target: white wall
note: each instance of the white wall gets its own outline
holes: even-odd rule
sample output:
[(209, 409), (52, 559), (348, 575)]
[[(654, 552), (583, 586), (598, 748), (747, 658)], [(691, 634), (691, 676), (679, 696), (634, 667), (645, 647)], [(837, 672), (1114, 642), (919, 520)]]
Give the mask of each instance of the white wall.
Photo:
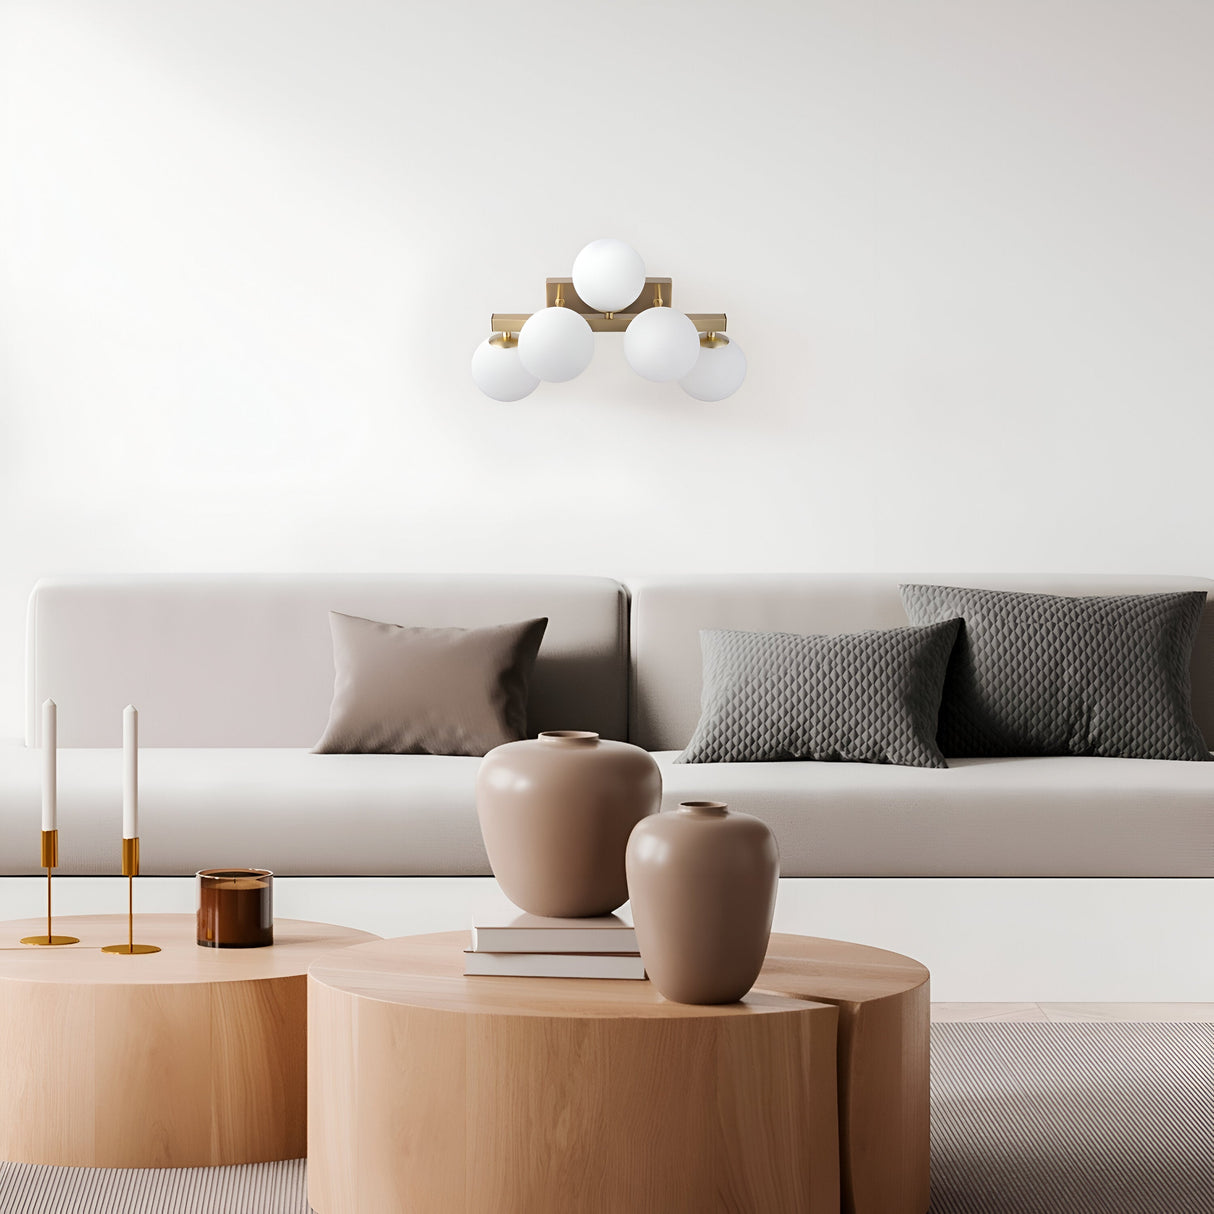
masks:
[[(1214, 322), (1214, 6), (1199, 0), (853, 0), (450, 3), (356, 0), (0, 0), (0, 734), (18, 734), (25, 594), (38, 574), (79, 570), (288, 569), (661, 570), (999, 568), (1214, 573), (1209, 516)], [(732, 401), (706, 406), (628, 372), (616, 337), (601, 336), (590, 372), (511, 407), (482, 399), (468, 380), (468, 359), (494, 311), (539, 307), (544, 276), (566, 273), (580, 245), (603, 234), (624, 237), (675, 284), (676, 307), (727, 311), (752, 373)]]

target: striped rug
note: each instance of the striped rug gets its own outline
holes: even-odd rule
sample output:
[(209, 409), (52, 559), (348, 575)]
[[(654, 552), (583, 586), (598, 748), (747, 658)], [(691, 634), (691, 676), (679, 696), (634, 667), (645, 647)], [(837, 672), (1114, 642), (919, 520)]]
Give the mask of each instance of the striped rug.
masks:
[(933, 1026), (932, 1093), (932, 1214), (1214, 1214), (1214, 1023), (952, 1023)]
[(113, 1169), (56, 1167), (0, 1163), (0, 1213), (5, 1214), (310, 1214), (306, 1196), (306, 1163), (301, 1160), (227, 1167), (167, 1169)]
[[(930, 1214), (1214, 1214), (1214, 1024), (1034, 1023), (950, 1023), (933, 1026), (932, 1164), (934, 1193)], [(230, 1168), (118, 1170), (41, 1167), (0, 1163), (0, 1214), (309, 1214), (304, 1160)], [(659, 1214), (663, 1212), (618, 1211), (611, 1214)]]

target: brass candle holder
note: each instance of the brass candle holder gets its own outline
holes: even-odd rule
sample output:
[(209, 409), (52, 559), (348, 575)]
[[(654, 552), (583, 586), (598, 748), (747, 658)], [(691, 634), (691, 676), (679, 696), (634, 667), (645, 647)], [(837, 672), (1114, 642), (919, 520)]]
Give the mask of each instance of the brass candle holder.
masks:
[(101, 951), (105, 953), (127, 955), (149, 954), (161, 951), (158, 946), (146, 944), (135, 944), (133, 932), (133, 878), (139, 874), (139, 837), (122, 839), (122, 874), (128, 877), (128, 939), (126, 943), (104, 946)]
[(58, 866), (58, 830), (41, 831), (41, 865), (46, 869), (47, 881), (47, 933), (43, 935), (29, 936), (21, 939), (21, 944), (40, 946), (58, 946), (79, 943), (79, 938), (63, 935), (54, 935), (52, 931), (52, 869)]

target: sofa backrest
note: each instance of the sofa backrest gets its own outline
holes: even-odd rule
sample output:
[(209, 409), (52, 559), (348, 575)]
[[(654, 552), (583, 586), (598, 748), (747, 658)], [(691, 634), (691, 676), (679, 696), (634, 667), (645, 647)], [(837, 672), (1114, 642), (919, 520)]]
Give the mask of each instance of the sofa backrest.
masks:
[[(702, 628), (832, 634), (907, 625), (898, 590), (899, 582), (916, 582), (1073, 595), (1148, 593), (1197, 589), (1214, 591), (1214, 581), (1190, 577), (1033, 574), (792, 574), (685, 577), (631, 581), (631, 638), (632, 680), (629, 740), (654, 751), (685, 747), (699, 718), (701, 683), (701, 653), (698, 633)], [(1214, 600), (1209, 600), (1204, 614), (1191, 666), (1194, 715), (1208, 743), (1214, 747)]]
[(39, 705), (47, 696), (58, 702), (59, 743), (71, 747), (120, 746), (122, 709), (129, 702), (140, 708), (140, 743), (160, 747), (310, 747), (319, 739), (327, 719), (335, 679), (328, 616), (330, 610), (406, 625), (477, 627), (546, 616), (550, 619), (532, 678), (530, 730), (569, 728), (593, 730), (608, 738), (625, 738), (627, 710), (627, 597), (618, 582), (597, 577), (434, 575), (213, 575), (50, 578), (37, 583), (29, 602), (27, 635), (26, 742), (38, 745)]

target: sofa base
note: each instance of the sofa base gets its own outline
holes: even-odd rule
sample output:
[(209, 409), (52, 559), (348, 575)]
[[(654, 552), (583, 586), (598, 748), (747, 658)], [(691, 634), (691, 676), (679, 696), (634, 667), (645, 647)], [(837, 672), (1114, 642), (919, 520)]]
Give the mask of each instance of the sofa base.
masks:
[[(1214, 879), (913, 878), (785, 878), (780, 881), (775, 930), (859, 941), (913, 956), (932, 970), (932, 998), (940, 1002), (1214, 1002), (1214, 952), (1208, 948), (1209, 909), (1214, 902)], [(274, 910), (279, 917), (324, 920), (390, 936), (468, 927), (475, 907), (498, 896), (492, 878), (277, 877)], [(62, 877), (55, 884), (57, 915), (116, 912), (125, 907), (126, 881), (120, 877)], [(194, 910), (194, 879), (145, 877), (137, 880), (136, 914)], [(0, 920), (38, 914), (46, 893), (44, 878), (9, 877), (0, 882)]]

